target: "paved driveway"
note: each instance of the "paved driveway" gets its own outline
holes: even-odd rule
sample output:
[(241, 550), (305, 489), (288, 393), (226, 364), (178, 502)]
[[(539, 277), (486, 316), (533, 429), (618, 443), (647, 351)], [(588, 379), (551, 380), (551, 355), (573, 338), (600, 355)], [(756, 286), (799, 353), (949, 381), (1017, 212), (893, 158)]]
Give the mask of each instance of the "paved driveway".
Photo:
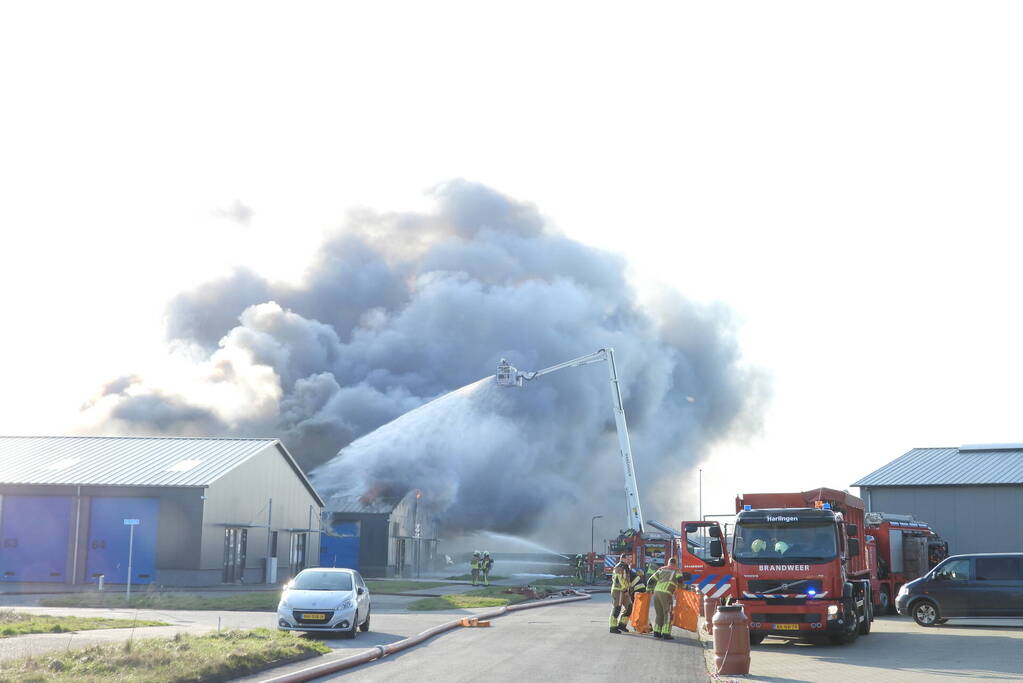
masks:
[(955, 679), (959, 681), (1007, 681), (1023, 679), (1023, 620), (977, 620), (953, 619), (943, 626), (928, 628), (919, 627), (909, 617), (884, 617), (875, 620), (871, 634), (847, 646), (808, 643), (797, 640), (770, 637), (752, 651), (750, 679), (789, 683), (827, 681), (930, 681)]

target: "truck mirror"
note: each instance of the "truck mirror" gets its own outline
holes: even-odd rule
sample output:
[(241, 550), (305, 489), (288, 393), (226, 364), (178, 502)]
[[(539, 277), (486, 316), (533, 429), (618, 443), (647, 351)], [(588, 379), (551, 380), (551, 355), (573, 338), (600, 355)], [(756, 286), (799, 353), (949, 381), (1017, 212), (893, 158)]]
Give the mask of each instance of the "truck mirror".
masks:
[(860, 555), (860, 544), (859, 539), (855, 538), (848, 538), (848, 551), (850, 557), (855, 557)]
[(721, 538), (721, 529), (717, 526), (711, 526), (708, 533), (711, 538)]
[(846, 534), (850, 537), (854, 537), (858, 535), (858, 530), (855, 524), (850, 523), (846, 525)]
[(720, 540), (712, 540), (709, 544), (709, 549), (711, 557), (716, 559), (722, 557), (722, 545)]
[(686, 524), (685, 529), (686, 534), (694, 533), (697, 531), (698, 527), (696, 524)]

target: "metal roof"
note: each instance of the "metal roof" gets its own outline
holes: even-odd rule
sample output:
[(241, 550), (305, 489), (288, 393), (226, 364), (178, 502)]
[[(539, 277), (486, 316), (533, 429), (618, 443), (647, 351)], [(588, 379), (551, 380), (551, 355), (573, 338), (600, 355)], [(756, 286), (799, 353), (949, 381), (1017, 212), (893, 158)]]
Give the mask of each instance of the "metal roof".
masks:
[(234, 468), (267, 448), (275, 446), (317, 500), (322, 501), (292, 457), (277, 439), (267, 438), (94, 437), (78, 436), (55, 436), (33, 437), (0, 436), (0, 484), (123, 486), (169, 487), (201, 487), (209, 485)]
[(945, 448), (916, 448), (852, 484), (854, 486), (906, 486), (1023, 484), (1023, 444), (991, 444)]

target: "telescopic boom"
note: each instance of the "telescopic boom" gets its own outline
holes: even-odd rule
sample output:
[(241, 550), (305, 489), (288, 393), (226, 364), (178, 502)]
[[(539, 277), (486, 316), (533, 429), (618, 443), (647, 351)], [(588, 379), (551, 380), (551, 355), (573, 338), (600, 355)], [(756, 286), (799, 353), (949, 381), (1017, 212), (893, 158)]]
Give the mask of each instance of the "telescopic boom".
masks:
[(624, 472), (628, 527), (638, 532), (643, 533), (643, 517), (627, 426), (625, 412), (612, 348), (604, 348), (593, 353), (540, 370), (532, 372), (523, 372), (518, 370), (505, 359), (501, 360), (496, 377), (498, 385), (522, 387), (524, 381), (531, 381), (545, 375), (559, 370), (601, 362), (607, 362), (612, 398), (612, 406), (614, 414), (621, 458)]

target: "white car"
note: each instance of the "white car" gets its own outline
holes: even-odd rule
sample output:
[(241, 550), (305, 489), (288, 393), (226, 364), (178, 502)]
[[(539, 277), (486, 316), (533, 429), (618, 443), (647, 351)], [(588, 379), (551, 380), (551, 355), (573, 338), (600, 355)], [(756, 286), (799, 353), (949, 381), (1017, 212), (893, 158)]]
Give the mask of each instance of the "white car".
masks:
[(369, 592), (361, 575), (356, 570), (340, 568), (310, 568), (301, 571), (292, 581), (285, 585), (277, 610), (279, 630), (291, 630), (313, 632), (339, 632), (350, 638), (355, 638), (357, 630), (368, 631), (370, 626), (371, 601)]

